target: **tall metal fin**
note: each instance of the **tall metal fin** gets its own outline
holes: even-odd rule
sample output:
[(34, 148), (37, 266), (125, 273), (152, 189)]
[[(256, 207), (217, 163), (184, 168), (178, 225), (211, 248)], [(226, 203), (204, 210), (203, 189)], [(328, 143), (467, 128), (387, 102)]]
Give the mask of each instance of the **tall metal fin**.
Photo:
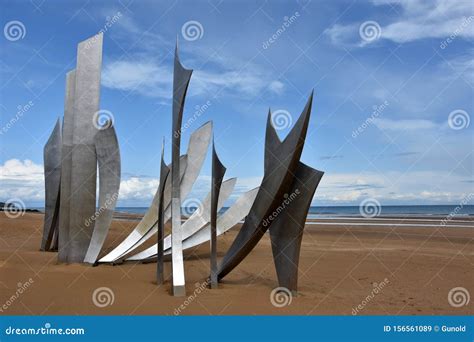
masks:
[(47, 251), (52, 250), (54, 247), (55, 236), (57, 235), (59, 227), (60, 194), (61, 166), (61, 147), (62, 141), (60, 120), (58, 119), (54, 128), (47, 142), (44, 147), (43, 155), (44, 159), (45, 191), (45, 209), (43, 233), (41, 244), (41, 251)]
[(88, 221), (88, 225), (93, 225), (94, 229), (90, 243), (85, 257), (83, 262), (93, 264), (95, 263), (104, 243), (112, 221), (115, 208), (119, 193), (121, 170), (120, 155), (118, 141), (112, 121), (108, 121), (103, 128), (98, 131), (95, 137), (95, 147), (98, 161), (99, 177), (99, 208), (96, 215), (93, 219)]
[(210, 224), (211, 229), (210, 240), (210, 248), (211, 252), (210, 255), (210, 286), (213, 289), (218, 287), (217, 270), (217, 226), (218, 202), (221, 185), (226, 171), (226, 169), (220, 160), (215, 149), (215, 144), (213, 141), (212, 168), (211, 200), (211, 206), (210, 215), (211, 219)]
[[(171, 169), (172, 189), (172, 198), (171, 202), (172, 220), (172, 268), (173, 296), (185, 296), (185, 281), (181, 231), (181, 202), (179, 170), (179, 166)], [(192, 72), (192, 70), (185, 69), (180, 62), (178, 54), (178, 44), (176, 44), (174, 63), (173, 95), (172, 114), (172, 161), (173, 165), (178, 165), (180, 151), (182, 119), (185, 99)]]

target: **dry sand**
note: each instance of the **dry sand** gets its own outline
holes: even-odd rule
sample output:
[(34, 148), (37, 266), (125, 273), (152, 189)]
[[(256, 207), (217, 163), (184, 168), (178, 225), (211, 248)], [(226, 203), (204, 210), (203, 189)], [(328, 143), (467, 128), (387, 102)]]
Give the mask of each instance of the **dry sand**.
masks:
[[(208, 315), (254, 314), (351, 315), (359, 304), (358, 314), (395, 315), (465, 315), (473, 313), (473, 298), (469, 304), (458, 308), (451, 306), (448, 301), (448, 292), (455, 287), (464, 287), (474, 296), (474, 282), (473, 271), (474, 255), (473, 244), (474, 228), (428, 227), (351, 226), (351, 220), (344, 220), (340, 225), (308, 225), (302, 242), (299, 281), (299, 294), (285, 307), (275, 307), (270, 300), (271, 292), (277, 285), (268, 235), (264, 237), (250, 255), (213, 291), (199, 286), (209, 274), (208, 244), (186, 251), (186, 276), (188, 297), (175, 298), (169, 294), (170, 284), (159, 287), (154, 282), (157, 265), (129, 263), (114, 266), (102, 265), (97, 267), (57, 264), (56, 253), (39, 251), (43, 214), (28, 214), (12, 220), (0, 212), (0, 314), (43, 315), (87, 314), (152, 315), (195, 314)], [(114, 220), (104, 253), (123, 239), (137, 223), (129, 220)], [(100, 308), (92, 300), (94, 290), (107, 286), (113, 293), (113, 304)], [(219, 258), (223, 255), (236, 235), (237, 227), (218, 239)], [(31, 277), (32, 283), (18, 295), (18, 284), (27, 283)], [(474, 225), (474, 221), (459, 223), (453, 221), (448, 224)], [(399, 218), (382, 222), (385, 223), (400, 222)], [(359, 223), (381, 221), (353, 220)], [(410, 220), (403, 222), (415, 224), (422, 222)], [(169, 275), (169, 261), (165, 267)], [(337, 220), (324, 220), (328, 222), (341, 222)], [(426, 224), (438, 224), (427, 220)]]

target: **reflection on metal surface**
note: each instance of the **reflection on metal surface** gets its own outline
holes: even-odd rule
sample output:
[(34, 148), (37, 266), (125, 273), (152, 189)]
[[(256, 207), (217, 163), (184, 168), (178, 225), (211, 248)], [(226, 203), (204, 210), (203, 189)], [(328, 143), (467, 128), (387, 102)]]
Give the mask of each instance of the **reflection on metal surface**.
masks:
[(60, 120), (58, 119), (54, 128), (44, 148), (44, 164), (45, 186), (45, 207), (44, 224), (41, 245), (41, 250), (44, 251), (54, 250), (55, 244), (55, 238), (58, 232), (59, 226), (60, 183), (61, 175), (61, 129)]
[(92, 217), (89, 222), (94, 228), (90, 244), (84, 260), (84, 262), (94, 264), (102, 248), (111, 224), (115, 207), (119, 193), (121, 170), (119, 147), (114, 127), (106, 124), (104, 129), (98, 130), (95, 139), (95, 147), (97, 156), (99, 173), (99, 207), (92, 221)]

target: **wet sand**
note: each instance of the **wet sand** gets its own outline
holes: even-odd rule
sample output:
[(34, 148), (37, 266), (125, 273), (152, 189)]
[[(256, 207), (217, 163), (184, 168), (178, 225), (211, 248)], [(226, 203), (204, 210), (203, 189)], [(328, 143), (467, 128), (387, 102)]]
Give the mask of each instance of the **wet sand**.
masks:
[[(0, 315), (61, 315), (65, 314), (174, 315), (290, 314), (309, 315), (357, 314), (362, 315), (465, 315), (474, 313), (472, 297), (468, 305), (453, 307), (447, 299), (451, 288), (462, 287), (474, 295), (474, 223), (473, 219), (451, 220), (443, 226), (440, 219), (431, 217), (411, 219), (387, 218), (373, 220), (349, 218), (309, 220), (303, 239), (301, 251), (298, 297), (284, 298), (284, 306), (279, 307), (278, 297), (272, 305), (271, 292), (277, 285), (269, 238), (266, 234), (246, 260), (224, 279), (217, 290), (209, 290), (202, 284), (209, 273), (209, 245), (205, 244), (185, 252), (186, 286), (188, 297), (174, 297), (170, 295), (170, 282), (160, 287), (155, 284), (156, 264), (124, 263), (116, 266), (102, 265), (96, 266), (57, 264), (56, 253), (39, 251), (43, 219), (43, 214), (28, 213), (12, 220), (0, 212)], [(114, 220), (103, 254), (119, 243), (133, 228), (137, 222), (125, 217)], [(238, 229), (236, 227), (217, 240), (220, 259), (232, 242)], [(109, 294), (93, 300), (94, 291), (105, 286)], [(113, 297), (103, 308), (101, 302)], [(168, 275), (170, 266), (168, 261), (165, 266)]]

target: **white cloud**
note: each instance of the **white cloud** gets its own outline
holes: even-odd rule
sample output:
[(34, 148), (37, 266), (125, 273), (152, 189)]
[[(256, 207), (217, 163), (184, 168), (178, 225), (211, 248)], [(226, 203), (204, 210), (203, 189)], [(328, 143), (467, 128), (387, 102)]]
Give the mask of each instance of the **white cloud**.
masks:
[(465, 178), (447, 171), (411, 171), (407, 172), (395, 171), (390, 171), (383, 174), (373, 172), (351, 173), (325, 173), (316, 192), (313, 204), (325, 205), (352, 204), (358, 205), (359, 202), (368, 197), (376, 198), (381, 204), (433, 204), (460, 203), (471, 191), (465, 187)]
[[(403, 43), (428, 38), (446, 38), (452, 36), (460, 38), (470, 38), (474, 37), (474, 31), (472, 28), (474, 24), (474, 8), (470, 1), (460, 1), (440, 0), (427, 2), (423, 1), (395, 0), (377, 0), (372, 2), (377, 6), (384, 5), (396, 6), (392, 8), (401, 14), (395, 21), (384, 26), (379, 22), (381, 30), (380, 38), (389, 40), (399, 43)], [(326, 33), (335, 44), (362, 46), (369, 45), (359, 37), (359, 27), (365, 21), (361, 20), (360, 22), (343, 25), (337, 24), (326, 30)], [(396, 12), (390, 7), (386, 6), (386, 9), (392, 13)], [(366, 20), (373, 20), (373, 18), (367, 18)]]
[[(400, 171), (389, 171), (385, 173), (368, 172), (356, 173), (326, 173), (322, 179), (313, 201), (313, 205), (357, 205), (362, 200), (368, 197), (376, 198), (383, 204), (433, 204), (460, 203), (469, 193), (470, 188), (466, 187), (466, 182), (470, 180), (461, 175), (446, 171), (410, 171), (405, 173)], [(1, 184), (0, 201), (5, 201), (12, 198), (19, 198), (28, 205), (44, 205), (44, 191), (43, 166), (27, 160), (10, 159), (0, 166), (0, 180)], [(143, 177), (132, 177), (121, 181), (119, 197), (119, 205), (136, 206), (148, 206), (157, 190), (159, 182), (157, 178)], [(234, 201), (244, 192), (260, 185), (262, 177), (238, 178), (234, 191), (226, 205), (230, 204)], [(199, 176), (188, 198), (203, 198), (210, 191), (210, 176)]]
[(18, 198), (25, 202), (36, 202), (44, 200), (44, 174), (43, 166), (35, 163), (30, 160), (26, 160), (10, 159), (0, 166), (0, 201), (5, 201), (14, 198)]
[(143, 95), (153, 97), (169, 98), (172, 93), (172, 74), (169, 69), (159, 66), (152, 62), (143, 60), (144, 61), (115, 61), (107, 64), (102, 73), (102, 85), (112, 89), (117, 89), (129, 92), (137, 92)]
[[(102, 85), (108, 88), (121, 90), (128, 92), (135, 92), (145, 96), (169, 99), (172, 93), (172, 84), (173, 76), (170, 66), (160, 66), (146, 57), (141, 59), (113, 61), (105, 65), (102, 75)], [(283, 93), (284, 89), (284, 84), (277, 80), (273, 80), (262, 71), (255, 67), (251, 67), (241, 70), (225, 70), (221, 68), (213, 69), (195, 70), (192, 77), (189, 91), (190, 95), (196, 95), (207, 94), (212, 95), (224, 91), (237, 97), (246, 96), (255, 96), (266, 89), (275, 94), (279, 95)]]
[(423, 119), (415, 119), (397, 120), (377, 118), (372, 120), (375, 126), (382, 130), (401, 131), (426, 130), (436, 128), (439, 126), (432, 121)]

